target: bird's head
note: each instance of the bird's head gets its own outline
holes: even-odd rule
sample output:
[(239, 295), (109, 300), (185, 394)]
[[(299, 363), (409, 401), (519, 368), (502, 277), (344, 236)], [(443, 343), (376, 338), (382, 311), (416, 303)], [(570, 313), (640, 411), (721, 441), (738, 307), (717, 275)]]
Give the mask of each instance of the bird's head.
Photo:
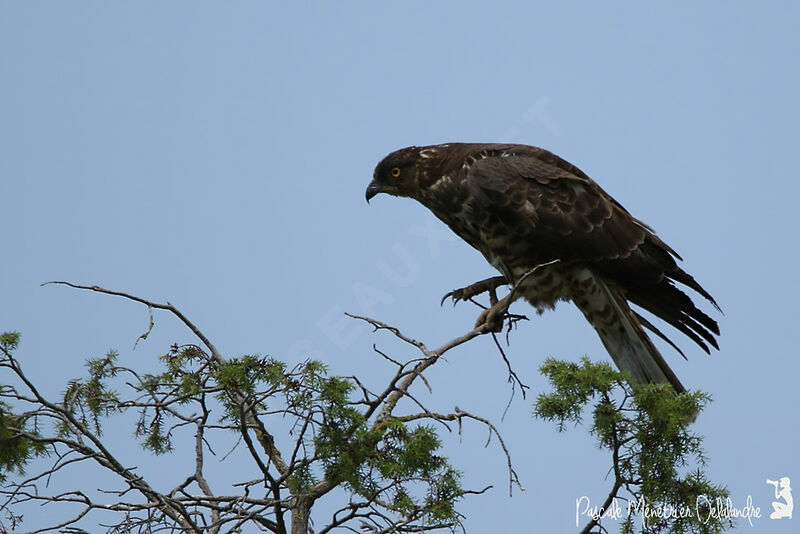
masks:
[(428, 164), (436, 153), (436, 147), (408, 147), (391, 153), (378, 163), (374, 171), (372, 180), (366, 190), (366, 198), (368, 202), (371, 198), (380, 193), (385, 193), (395, 196), (417, 198), (417, 194), (430, 178), (430, 169)]

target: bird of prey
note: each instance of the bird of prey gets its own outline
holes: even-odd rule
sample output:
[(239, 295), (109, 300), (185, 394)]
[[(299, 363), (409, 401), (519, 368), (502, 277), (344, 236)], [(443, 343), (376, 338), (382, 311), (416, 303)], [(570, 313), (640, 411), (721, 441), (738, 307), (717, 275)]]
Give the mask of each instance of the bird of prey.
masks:
[[(577, 167), (543, 148), (516, 144), (478, 144), (454, 143), (420, 147), (410, 147), (394, 151), (378, 163), (366, 192), (367, 201), (379, 193), (416, 199), (486, 258), (502, 274), (445, 295), (463, 301), (488, 290), (493, 305), (480, 315), (477, 326), (485, 323), (492, 331), (501, 328), (510, 303), (522, 296), (540, 312), (553, 308), (558, 301), (573, 301), (596, 331), (618, 368), (627, 372), (634, 383), (669, 382), (677, 392), (686, 391), (646, 333), (645, 327), (683, 354), (665, 334), (631, 307), (631, 303), (662, 319), (709, 352), (709, 345), (719, 349), (714, 335), (719, 335), (718, 323), (700, 309), (675, 283), (691, 288), (720, 310), (711, 295), (675, 262), (683, 259), (647, 225), (636, 218)], [(512, 285), (512, 291), (498, 302), (495, 290), (502, 285)]]

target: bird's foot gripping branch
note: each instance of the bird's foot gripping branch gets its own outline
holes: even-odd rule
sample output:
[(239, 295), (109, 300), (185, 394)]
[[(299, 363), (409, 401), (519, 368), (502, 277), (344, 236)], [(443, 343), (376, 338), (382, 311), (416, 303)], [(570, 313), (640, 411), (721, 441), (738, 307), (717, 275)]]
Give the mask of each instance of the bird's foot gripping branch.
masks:
[[(485, 426), (501, 447), (507, 461), (509, 490), (520, 485), (505, 444), (491, 421), (459, 408), (445, 414), (428, 409), (411, 389), (416, 382), (428, 382), (423, 374), (449, 351), (487, 332), (476, 329), (432, 349), (374, 318), (352, 316), (415, 347), (419, 356), (408, 361), (398, 361), (376, 347), (374, 352), (390, 365), (387, 382), (369, 385), (357, 376), (330, 376), (324, 364), (311, 360), (290, 365), (274, 358), (251, 355), (228, 358), (177, 308), (106, 288), (61, 283), (70, 287), (119, 297), (146, 305), (151, 316), (144, 339), (154, 327), (153, 311), (167, 311), (194, 334), (194, 341), (172, 345), (159, 359), (157, 370), (131, 355), (129, 361), (114, 350), (87, 362), (87, 377), (68, 381), (60, 398), (52, 400), (26, 375), (17, 353), (20, 336), (11, 332), (0, 337), (0, 424), (0, 482), (8, 482), (0, 488), (0, 533), (20, 531), (119, 531), (210, 533), (257, 530), (283, 534), (308, 534), (314, 506), (323, 501), (328, 514), (315, 516), (314, 531), (323, 534), (337, 529), (362, 530), (375, 533), (457, 530), (464, 516), (456, 509), (461, 499), (488, 491), (463, 488), (460, 473), (443, 453), (438, 431), (471, 422)], [(134, 465), (120, 441), (104, 432), (113, 417), (115, 429), (127, 422), (144, 449)], [(176, 455), (175, 467), (155, 476), (154, 461), (145, 455)], [(213, 465), (221, 461), (248, 475), (232, 482)], [(29, 513), (43, 504), (50, 504), (48, 515)], [(161, 487), (170, 474), (176, 479), (169, 488)], [(112, 481), (98, 491), (98, 480)]]
[[(141, 357), (126, 359), (115, 351), (87, 361), (87, 377), (67, 382), (60, 399), (51, 400), (25, 373), (18, 357), (20, 337), (10, 332), (0, 338), (0, 534), (23, 530), (80, 532), (162, 531), (211, 534), (255, 530), (284, 534), (308, 534), (314, 509), (314, 531), (323, 534), (339, 529), (384, 533), (464, 529), (460, 500), (488, 491), (463, 488), (460, 473), (444, 454), (438, 430), (459, 430), (469, 420), (486, 428), (506, 459), (508, 492), (521, 485), (511, 461), (510, 448), (490, 420), (457, 407), (446, 413), (428, 409), (416, 390), (420, 382), (433, 389), (425, 375), (447, 352), (489, 333), (506, 361), (512, 386), (527, 389), (517, 378), (494, 332), (485, 323), (433, 349), (375, 318), (351, 316), (415, 349), (417, 357), (402, 362), (373, 345), (374, 352), (391, 367), (386, 380), (376, 385), (355, 376), (330, 376), (324, 364), (310, 360), (290, 365), (274, 358), (248, 355), (228, 359), (178, 308), (95, 286), (64, 285), (118, 297), (146, 305), (151, 317), (144, 339), (153, 327), (153, 311), (167, 311), (194, 334), (193, 342), (175, 344), (159, 358), (158, 370), (142, 369)], [(590, 431), (610, 454), (613, 483), (606, 504), (617, 499), (680, 506), (703, 494), (709, 503), (726, 492), (704, 478), (701, 438), (688, 430), (691, 417), (709, 400), (703, 393), (677, 393), (665, 383), (633, 387), (607, 364), (548, 361), (542, 368), (554, 390), (538, 396), (535, 415), (556, 422), (561, 430), (591, 412)], [(637, 527), (632, 517), (621, 525), (622, 531), (719, 533), (729, 525), (722, 519), (703, 522), (690, 518), (652, 518)], [(175, 470), (154, 475), (153, 458), (130, 459), (127, 448), (104, 432), (111, 418), (130, 425), (145, 454), (176, 455)], [(214, 462), (234, 462), (248, 476), (232, 481), (210, 465)], [(582, 532), (611, 532), (610, 522), (591, 517)], [(49, 504), (48, 515), (27, 513)], [(176, 480), (166, 489), (162, 479), (172, 474)], [(332, 513), (316, 513), (322, 501)], [(98, 480), (111, 484), (98, 490)], [(698, 469), (686, 472), (693, 461)]]

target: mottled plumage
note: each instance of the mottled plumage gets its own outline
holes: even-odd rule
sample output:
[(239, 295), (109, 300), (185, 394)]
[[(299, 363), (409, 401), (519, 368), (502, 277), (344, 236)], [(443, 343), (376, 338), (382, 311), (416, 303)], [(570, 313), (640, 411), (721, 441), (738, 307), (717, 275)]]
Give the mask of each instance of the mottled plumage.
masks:
[(578, 168), (544, 149), (525, 145), (452, 143), (443, 145), (405, 148), (390, 154), (379, 163), (366, 193), (368, 199), (380, 192), (413, 198), (423, 204), (497, 268), (509, 284), (515, 284), (535, 267), (542, 266), (522, 281), (520, 294), (540, 311), (554, 306), (560, 299), (574, 302), (597, 331), (619, 368), (628, 372), (636, 382), (668, 381), (680, 392), (683, 387), (643, 330), (643, 325), (676, 347), (661, 331), (630, 308), (629, 302), (636, 304), (678, 329), (708, 352), (708, 345), (717, 348), (718, 324), (693, 304), (692, 300), (675, 285), (675, 281), (694, 290), (717, 306), (712, 297), (687, 273), (677, 265), (678, 254)]

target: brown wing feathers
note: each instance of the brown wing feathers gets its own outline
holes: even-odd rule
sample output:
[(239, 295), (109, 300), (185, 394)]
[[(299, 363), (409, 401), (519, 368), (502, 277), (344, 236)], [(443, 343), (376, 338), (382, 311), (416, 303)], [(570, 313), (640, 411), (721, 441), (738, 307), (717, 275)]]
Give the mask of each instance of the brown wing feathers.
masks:
[[(645, 327), (684, 354), (663, 332), (628, 306), (633, 303), (673, 326), (708, 352), (709, 346), (718, 347), (715, 336), (720, 334), (717, 323), (695, 305), (676, 283), (693, 289), (718, 308), (710, 294), (675, 262), (682, 258), (641, 221), (637, 219), (578, 168), (542, 148), (519, 145), (453, 143), (428, 147), (411, 147), (391, 153), (378, 166), (366, 191), (367, 200), (379, 192), (416, 198), (487, 258), (511, 282), (522, 273), (557, 259), (559, 263), (524, 287), (524, 298), (538, 308), (552, 306), (559, 300), (572, 300), (592, 324), (617, 365), (636, 382), (670, 382), (677, 392), (685, 390), (644, 331)], [(387, 174), (394, 166), (411, 177), (411, 181), (396, 181)]]
[[(505, 218), (527, 223), (518, 227), (525, 228), (542, 255), (537, 261), (541, 263), (555, 259), (585, 263), (593, 266), (619, 288), (630, 301), (670, 324), (709, 353), (708, 345), (719, 348), (713, 334), (720, 335), (717, 323), (695, 305), (689, 297), (673, 284), (673, 280), (693, 289), (719, 309), (712, 296), (674, 261), (681, 258), (647, 226), (630, 215), (624, 208), (577, 168), (542, 150), (525, 154), (521, 149), (512, 157), (489, 157), (476, 161), (470, 166), (467, 184), (473, 194), (480, 201)], [(642, 321), (645, 327), (674, 346), (673, 342), (647, 321)]]
[(706, 342), (716, 348), (720, 348), (714, 336), (720, 333), (717, 323), (695, 305), (688, 296), (679, 289), (669, 279), (664, 279), (661, 283), (647, 287), (638, 287), (625, 289), (626, 296), (631, 302), (652, 313), (685, 334), (707, 352), (710, 352)]

